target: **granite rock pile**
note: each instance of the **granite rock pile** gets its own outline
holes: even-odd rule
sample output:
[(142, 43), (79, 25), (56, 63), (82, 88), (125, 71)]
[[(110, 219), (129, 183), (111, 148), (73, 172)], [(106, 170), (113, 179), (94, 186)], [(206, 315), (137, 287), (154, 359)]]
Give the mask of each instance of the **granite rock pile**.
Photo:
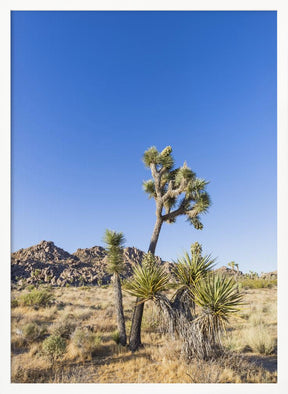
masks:
[[(75, 253), (71, 254), (55, 245), (52, 241), (41, 241), (39, 244), (25, 249), (21, 249), (11, 255), (11, 278), (12, 282), (20, 284), (30, 284), (49, 283), (53, 285), (59, 286), (74, 285), (72, 286), (91, 285), (100, 285), (110, 283), (111, 276), (107, 269), (107, 255), (105, 249), (99, 246), (83, 249), (78, 249)], [(126, 278), (130, 276), (132, 272), (132, 265), (141, 263), (144, 255), (144, 252), (134, 247), (128, 247), (124, 249), (125, 269), (122, 276)], [(164, 262), (158, 257), (156, 257), (157, 261), (163, 264), (169, 269), (170, 263)]]

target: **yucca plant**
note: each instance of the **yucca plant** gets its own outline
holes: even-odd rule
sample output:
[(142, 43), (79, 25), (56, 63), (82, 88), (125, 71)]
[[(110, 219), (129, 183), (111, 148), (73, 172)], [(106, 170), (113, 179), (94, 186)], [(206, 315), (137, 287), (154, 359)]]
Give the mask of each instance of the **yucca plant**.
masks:
[(127, 281), (124, 288), (126, 292), (138, 298), (140, 303), (150, 300), (154, 300), (157, 295), (164, 291), (168, 289), (169, 285), (170, 277), (166, 272), (164, 267), (156, 263), (154, 255), (149, 251), (144, 257), (141, 265), (135, 265), (133, 268), (133, 274), (131, 278)]
[(119, 343), (125, 347), (127, 340), (123, 307), (121, 286), (120, 275), (124, 268), (123, 247), (125, 240), (123, 233), (121, 232), (118, 233), (107, 229), (104, 236), (104, 241), (108, 247), (106, 247), (108, 262), (108, 268), (109, 272), (113, 274), (112, 281), (114, 286), (115, 302), (115, 308), (116, 312), (118, 329), (119, 333)]
[(191, 321), (192, 317), (189, 307), (194, 309), (195, 307), (193, 290), (197, 284), (201, 279), (205, 278), (209, 271), (213, 268), (215, 261), (210, 255), (202, 256), (202, 246), (197, 242), (191, 245), (191, 255), (187, 252), (185, 252), (184, 256), (176, 261), (172, 274), (176, 282), (174, 286), (178, 288), (173, 298), (173, 307), (185, 313), (187, 318)]
[(163, 293), (171, 287), (170, 278), (169, 274), (165, 270), (165, 268), (157, 263), (154, 256), (150, 251), (144, 257), (141, 265), (135, 265), (133, 269), (133, 275), (125, 284), (124, 290), (131, 295), (136, 297), (138, 301), (138, 304), (144, 304), (146, 301), (151, 300), (155, 303), (162, 313), (167, 322), (170, 331), (173, 332), (174, 317), (174, 312), (171, 304), (168, 298)]
[(221, 341), (221, 337), (229, 321), (229, 317), (233, 314), (239, 311), (239, 309), (242, 304), (243, 295), (239, 291), (237, 284), (233, 278), (224, 277), (213, 273), (197, 283), (193, 290), (194, 300), (196, 304), (200, 307), (200, 313), (194, 321), (193, 324), (197, 329), (199, 331), (204, 358), (222, 349)]

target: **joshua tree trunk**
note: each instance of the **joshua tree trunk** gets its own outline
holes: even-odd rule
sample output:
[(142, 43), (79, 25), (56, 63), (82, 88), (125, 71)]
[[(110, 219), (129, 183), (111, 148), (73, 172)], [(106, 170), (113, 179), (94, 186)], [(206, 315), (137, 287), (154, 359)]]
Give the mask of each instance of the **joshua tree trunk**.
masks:
[(157, 218), (154, 228), (150, 243), (149, 247), (148, 252), (150, 252), (154, 255), (160, 232), (163, 222), (164, 221), (160, 218)]
[(119, 343), (125, 347), (127, 339), (126, 336), (125, 321), (123, 309), (122, 299), (121, 284), (119, 275), (116, 273), (114, 273), (113, 278), (114, 289), (115, 301), (116, 314), (117, 318), (117, 322), (119, 334)]
[[(137, 350), (141, 345), (141, 326), (144, 308), (144, 302), (140, 304), (141, 299), (137, 298), (136, 303), (133, 314), (130, 334), (129, 343), (129, 349), (133, 352)], [(150, 252), (154, 255), (161, 228), (164, 221), (161, 218), (157, 218), (154, 228), (149, 247), (148, 252)]]
[(185, 316), (188, 321), (192, 321), (192, 316), (190, 308), (194, 311), (195, 309), (195, 304), (191, 297), (188, 293), (188, 289), (183, 289), (179, 291), (178, 291), (172, 303), (171, 304), (172, 308), (179, 314), (185, 315)]

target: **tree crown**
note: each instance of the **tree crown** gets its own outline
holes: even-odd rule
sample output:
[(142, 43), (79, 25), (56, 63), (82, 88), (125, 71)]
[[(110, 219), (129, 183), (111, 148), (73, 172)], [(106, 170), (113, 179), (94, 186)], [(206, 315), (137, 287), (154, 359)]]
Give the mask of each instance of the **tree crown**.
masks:
[(172, 149), (169, 145), (160, 152), (153, 146), (144, 152), (143, 159), (145, 166), (150, 168), (153, 178), (143, 182), (144, 191), (148, 194), (149, 198), (154, 198), (156, 201), (157, 211), (157, 216), (166, 222), (173, 223), (179, 215), (185, 215), (188, 221), (197, 229), (202, 229), (203, 225), (200, 221), (199, 215), (207, 212), (211, 203), (209, 195), (206, 190), (207, 181), (201, 178), (197, 178), (195, 173), (188, 167), (185, 161), (182, 167), (174, 169), (174, 160), (172, 156)]
[(103, 239), (107, 246), (106, 248), (108, 261), (108, 270), (112, 273), (120, 274), (124, 270), (123, 248), (125, 241), (124, 236), (122, 232), (117, 232), (110, 230), (106, 229)]

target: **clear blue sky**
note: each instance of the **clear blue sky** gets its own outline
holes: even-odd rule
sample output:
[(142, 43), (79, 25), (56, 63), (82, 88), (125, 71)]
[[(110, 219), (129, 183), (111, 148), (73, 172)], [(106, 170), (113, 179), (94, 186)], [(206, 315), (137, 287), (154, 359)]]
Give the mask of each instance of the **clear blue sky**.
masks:
[(220, 267), (233, 259), (243, 271), (271, 271), (277, 269), (276, 220), (276, 153), (277, 133), (276, 48), (277, 12), (111, 12), (12, 12), (12, 251), (31, 246), (43, 240), (50, 240), (71, 253), (77, 249), (101, 245), (104, 231), (108, 228), (124, 232), (128, 245), (147, 250), (155, 219), (155, 205), (142, 190), (142, 181), (151, 178), (142, 161), (143, 152), (153, 144), (160, 150), (171, 144), (177, 167), (185, 160), (197, 175), (210, 181), (208, 188), (212, 201), (209, 213), (201, 218), (205, 229), (197, 231), (180, 217), (174, 225), (164, 224), (156, 251), (164, 260), (175, 259), (195, 241), (202, 243), (204, 251), (216, 257)]

